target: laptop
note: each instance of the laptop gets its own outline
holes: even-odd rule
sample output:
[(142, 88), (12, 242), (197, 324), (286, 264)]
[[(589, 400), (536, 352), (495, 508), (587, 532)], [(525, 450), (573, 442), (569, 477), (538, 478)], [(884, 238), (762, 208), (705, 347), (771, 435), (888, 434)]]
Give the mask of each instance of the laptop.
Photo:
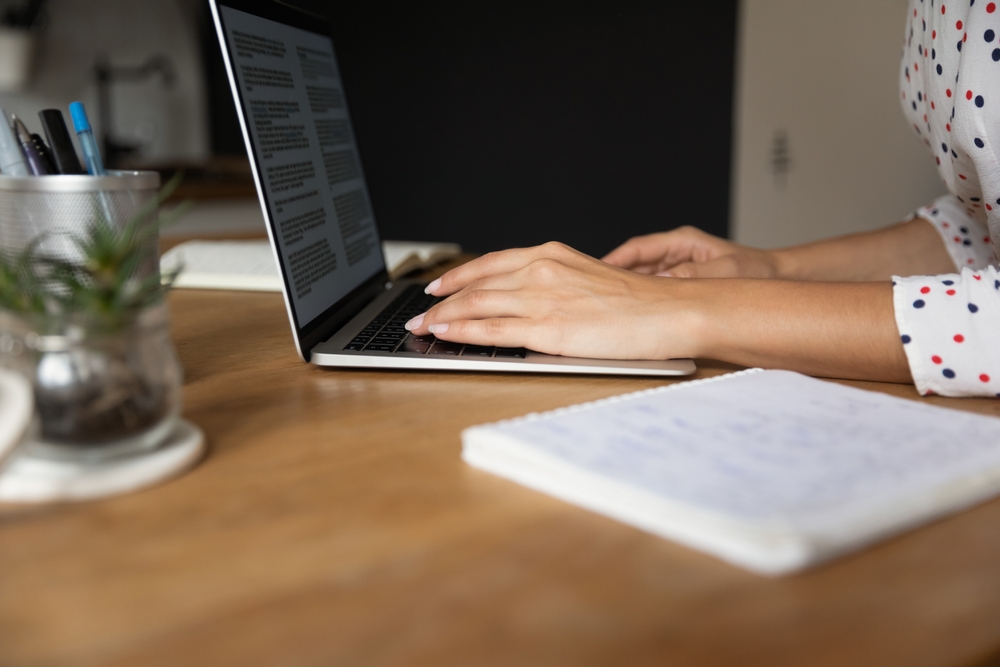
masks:
[(430, 308), (438, 299), (423, 293), (424, 284), (413, 280), (390, 281), (381, 249), (381, 239), (354, 132), (328, 20), (276, 0), (209, 0), (272, 248), (282, 278), (284, 299), (298, 353), (306, 362), (331, 367), (667, 376), (691, 374), (696, 369), (692, 360), (604, 360), (553, 356), (522, 349), (457, 344), (408, 333), (403, 326), (410, 318)]

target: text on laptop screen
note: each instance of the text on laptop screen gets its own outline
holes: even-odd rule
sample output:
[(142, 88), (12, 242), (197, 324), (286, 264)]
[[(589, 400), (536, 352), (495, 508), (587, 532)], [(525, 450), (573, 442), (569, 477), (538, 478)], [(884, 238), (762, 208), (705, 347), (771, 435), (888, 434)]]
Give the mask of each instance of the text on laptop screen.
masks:
[(278, 249), (298, 327), (303, 327), (384, 268), (381, 246), (341, 83), (331, 38), (222, 6), (221, 10), (231, 64), (241, 93), (244, 118), (255, 149), (258, 174), (267, 201), (273, 238)]

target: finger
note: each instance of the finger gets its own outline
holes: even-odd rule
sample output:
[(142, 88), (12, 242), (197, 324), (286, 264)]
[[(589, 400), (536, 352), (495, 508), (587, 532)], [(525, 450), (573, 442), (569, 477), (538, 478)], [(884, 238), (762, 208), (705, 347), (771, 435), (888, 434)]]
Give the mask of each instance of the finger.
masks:
[(587, 256), (561, 243), (551, 242), (530, 248), (514, 249), (490, 253), (451, 270), (427, 286), (425, 292), (438, 296), (443, 296), (455, 293), (475, 281), (501, 274), (513, 272), (538, 259), (549, 258), (567, 262), (579, 262)]
[(686, 226), (666, 232), (635, 237), (620, 246), (604, 257), (602, 261), (617, 266), (635, 271), (640, 267), (665, 264), (671, 266), (694, 259), (693, 254), (695, 247), (704, 235), (700, 230)]
[(474, 290), (456, 295), (436, 305), (427, 312), (412, 319), (404, 327), (418, 335), (434, 332), (436, 325), (450, 323), (454, 321), (509, 317), (520, 317), (530, 308), (525, 302), (523, 294), (509, 290)]
[(530, 320), (525, 318), (489, 318), (474, 320), (460, 320), (437, 326), (434, 336), (441, 340), (476, 345), (507, 347), (523, 347), (532, 348), (533, 331), (536, 325)]

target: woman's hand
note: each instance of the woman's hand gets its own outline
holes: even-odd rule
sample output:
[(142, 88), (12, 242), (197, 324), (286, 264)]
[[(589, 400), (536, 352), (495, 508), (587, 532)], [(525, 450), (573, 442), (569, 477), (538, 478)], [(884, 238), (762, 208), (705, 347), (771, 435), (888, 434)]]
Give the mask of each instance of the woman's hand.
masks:
[(440, 339), (473, 344), (520, 347), (557, 355), (615, 359), (661, 359), (694, 355), (699, 323), (683, 284), (618, 269), (559, 243), (549, 243), (542, 246), (491, 253), (452, 270), (427, 287), (428, 294), (451, 296), (406, 325), (415, 334), (432, 333)]
[(689, 278), (779, 278), (778, 258), (774, 253), (741, 246), (726, 240), (713, 236), (693, 227), (686, 226), (671, 231), (635, 237), (623, 244), (602, 259), (606, 263), (642, 274)]

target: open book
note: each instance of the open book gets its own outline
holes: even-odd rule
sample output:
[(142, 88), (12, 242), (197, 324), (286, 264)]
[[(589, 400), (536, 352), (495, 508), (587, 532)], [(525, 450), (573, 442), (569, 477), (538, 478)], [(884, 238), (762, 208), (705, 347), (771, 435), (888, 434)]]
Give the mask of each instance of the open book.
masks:
[(780, 574), (798, 570), (997, 495), (1000, 490), (1000, 419), (868, 392), (788, 372), (755, 370), (684, 383), (466, 430), (463, 434), (463, 460), (474, 466), (761, 573)]
[[(235, 241), (218, 241), (198, 240), (183, 243), (166, 252), (161, 259), (161, 269), (167, 272), (179, 266), (184, 267), (175, 285), (182, 288), (226, 289), (281, 292), (281, 279), (276, 266), (269, 240)], [(462, 252), (458, 244), (394, 241), (383, 241), (383, 251), (388, 272), (394, 279), (415, 271), (429, 268)]]

